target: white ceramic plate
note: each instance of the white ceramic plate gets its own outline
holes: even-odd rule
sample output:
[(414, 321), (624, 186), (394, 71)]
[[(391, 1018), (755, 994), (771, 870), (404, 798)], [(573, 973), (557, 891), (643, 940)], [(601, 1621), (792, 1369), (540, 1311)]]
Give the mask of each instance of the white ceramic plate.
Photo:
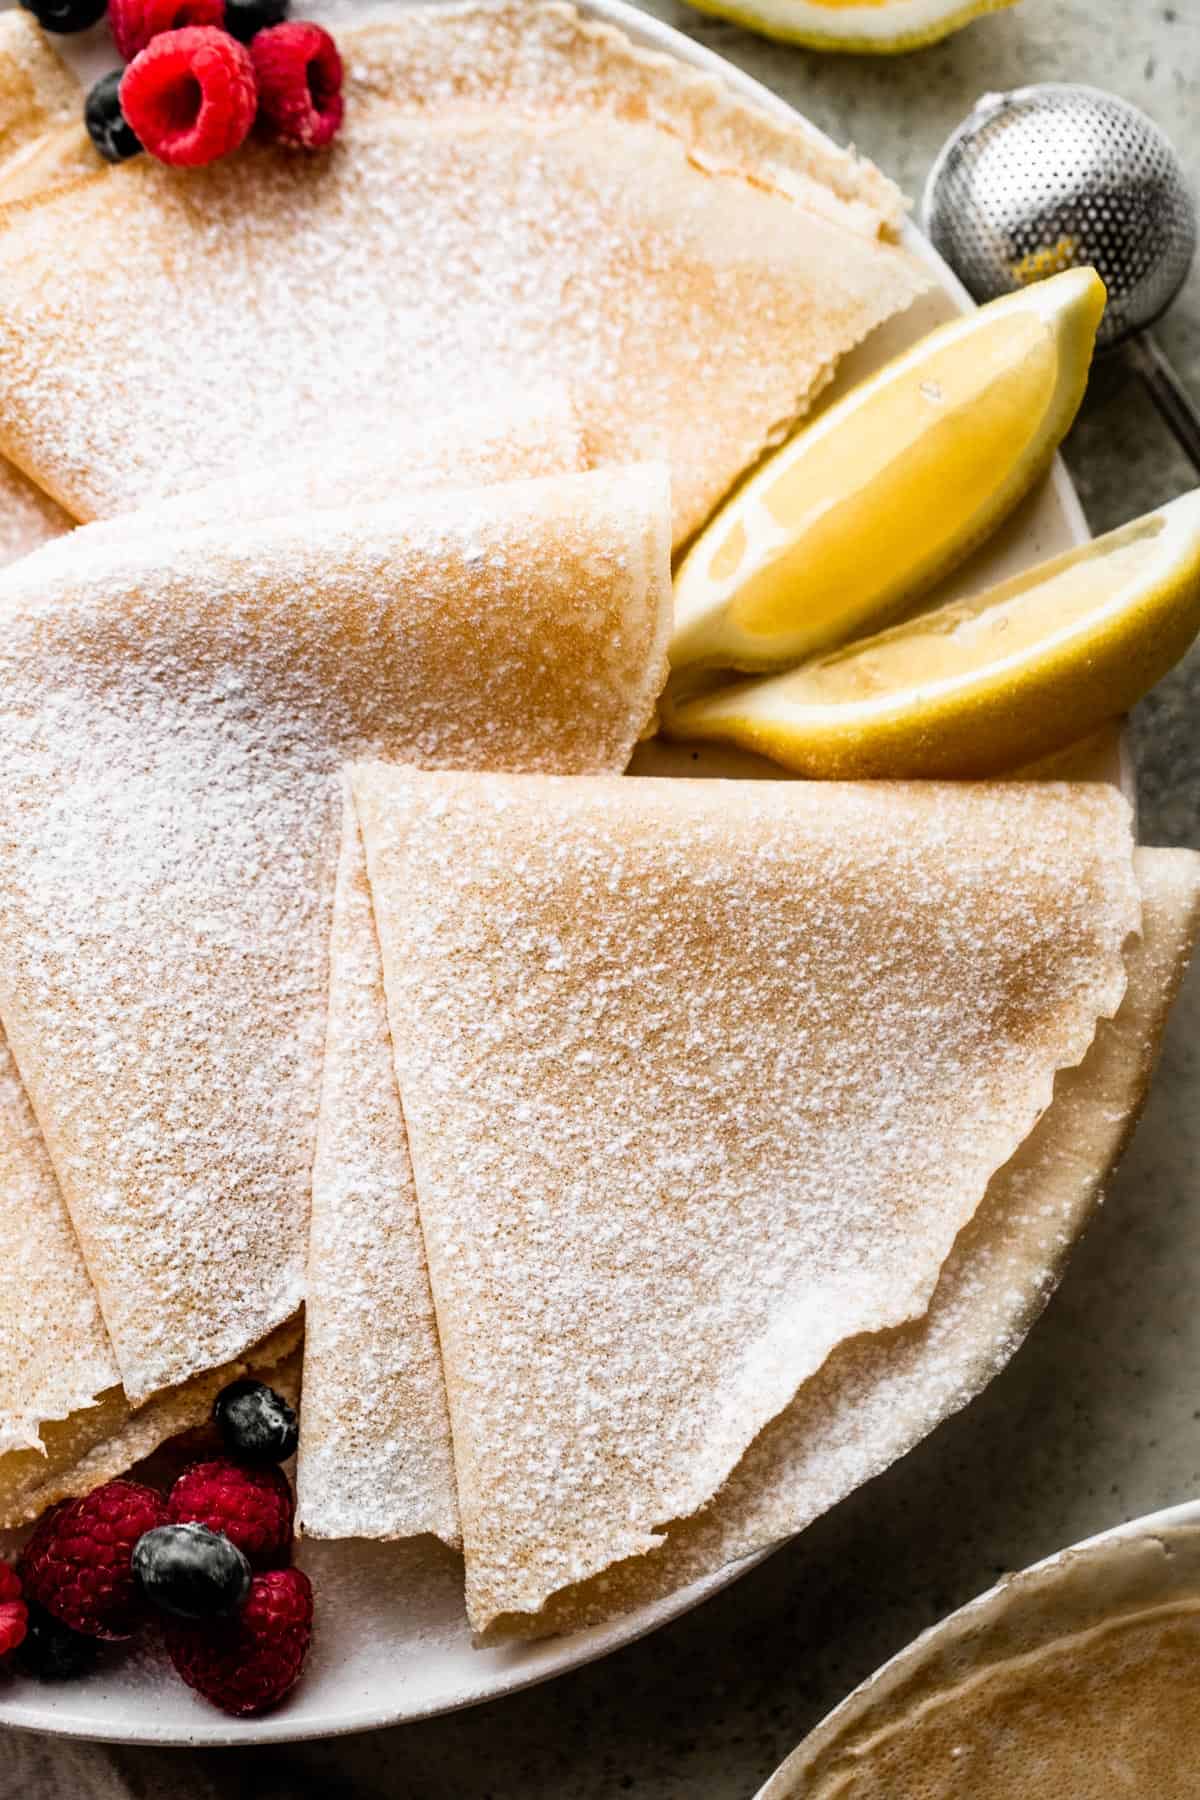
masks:
[[(1002, 1657), (1054, 1640), (1058, 1632), (1081, 1628), (1081, 1611), (1100, 1595), (1126, 1610), (1137, 1600), (1155, 1604), (1171, 1590), (1195, 1591), (1200, 1500), (1192, 1500), (1118, 1526), (1059, 1552), (1003, 1581), (922, 1634), (857, 1688), (817, 1726), (760, 1790), (755, 1800), (806, 1800), (814, 1757), (851, 1733), (868, 1733), (882, 1726), (890, 1703), (910, 1692), (910, 1683), (923, 1677), (938, 1686), (952, 1669), (956, 1681)], [(1139, 1547), (1161, 1543), (1171, 1552), (1162, 1567), (1146, 1564)]]
[[(461, 1598), (461, 1565), (431, 1539), (405, 1545), (305, 1543), (298, 1558), (314, 1580), (318, 1612), (314, 1646), (302, 1684), (282, 1709), (260, 1721), (232, 1722), (192, 1696), (170, 1669), (148, 1655), (130, 1654), (78, 1683), (56, 1688), (23, 1681), (6, 1684), (0, 1694), (0, 1724), (100, 1740), (166, 1745), (280, 1742), (340, 1734), (410, 1720), (488, 1700), (571, 1670), (655, 1630), (715, 1593), (762, 1560), (768, 1551), (719, 1572), (615, 1623), (528, 1647), (482, 1651), (472, 1649)], [(954, 578), (953, 591), (971, 592), (1085, 539), (1087, 527), (1066, 471), (1057, 463), (1051, 476), (977, 558)], [(890, 323), (847, 360), (830, 398), (971, 302), (920, 233), (908, 227), (908, 245), (932, 271), (936, 287), (902, 318)], [(619, 24), (634, 40), (721, 76), (746, 100), (784, 119), (797, 116), (787, 104), (722, 59), (621, 0), (591, 0), (582, 10)], [(776, 775), (772, 766), (736, 752), (654, 744), (639, 751), (638, 771)], [(87, 83), (115, 64), (111, 43), (102, 28), (78, 40), (58, 40)], [(364, 13), (352, 0), (312, 7), (322, 17)]]

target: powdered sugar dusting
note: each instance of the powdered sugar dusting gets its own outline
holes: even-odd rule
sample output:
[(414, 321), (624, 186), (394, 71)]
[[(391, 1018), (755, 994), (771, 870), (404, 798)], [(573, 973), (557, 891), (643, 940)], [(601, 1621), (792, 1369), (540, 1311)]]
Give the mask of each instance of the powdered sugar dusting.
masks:
[(0, 567), (13, 562), (52, 542), (59, 540), (72, 531), (75, 521), (13, 466), (0, 459)]
[(656, 1544), (661, 1526), (704, 1505), (754, 1438), (841, 1340), (921, 1315), (954, 1237), (1048, 1102), (1055, 1068), (1078, 1062), (1123, 991), (1122, 943), (1140, 920), (1127, 806), (1106, 789), (970, 788), (428, 777), (373, 766), (356, 775), (400, 1081), (446, 1366), (473, 1624), (480, 1630), (504, 1612), (536, 1614), (551, 1593)]
[(629, 120), (648, 120), (685, 143), (706, 169), (781, 190), (805, 205), (873, 237), (902, 227), (905, 202), (895, 185), (864, 159), (835, 147), (799, 119), (783, 121), (746, 104), (720, 81), (669, 56), (635, 46), (623, 32), (558, 0), (521, 5), (475, 0), (452, 6), (423, 6), (365, 16), (361, 0), (355, 0), (349, 13), (336, 6), (338, 42), (347, 65), (352, 117), (372, 105), (431, 115), (502, 108), (506, 114), (534, 118), (598, 112)]
[(587, 770), (622, 767), (663, 680), (670, 605), (666, 474), (637, 469), (529, 482), (148, 543), (103, 544), (11, 569), (0, 582), (5, 622), (0, 657), (0, 1008), (85, 1253), (131, 1399), (232, 1358), (294, 1312), (303, 1295), (307, 1208), (326, 1006), (328, 932), (338, 828), (338, 765), (352, 754), (394, 755), (436, 764)]
[(36, 1122), (4, 1036), (0, 1030), (0, 1456), (25, 1448), (41, 1450), (38, 1426), (92, 1404), (99, 1393), (119, 1381), (118, 1373), (93, 1289)]
[(298, 1518), (305, 1533), (320, 1537), (407, 1537), (430, 1531), (448, 1543), (460, 1543), (450, 1429), (435, 1318), (385, 1007), (382, 969), (357, 818), (346, 798), (332, 928), (329, 1015), (309, 1238), (303, 1411), (297, 1475)]
[[(615, 57), (608, 104), (514, 109), (467, 95), (436, 110), (367, 100), (328, 156), (312, 160), (255, 148), (202, 171), (175, 172), (140, 158), (6, 219), (0, 232), (0, 447), (81, 519), (127, 512), (254, 462), (266, 467), (323, 444), (343, 420), (364, 442), (387, 434), (397, 417), (417, 419), (549, 379), (569, 387), (596, 461), (666, 460), (673, 473), (675, 538), (689, 536), (741, 471), (801, 412), (844, 352), (926, 286), (926, 277), (902, 251), (862, 226), (871, 184), (853, 206), (829, 188), (819, 209), (750, 176), (704, 166), (705, 110), (673, 109), (671, 80), (655, 76), (663, 107), (648, 117), (642, 61)], [(453, 9), (436, 8), (413, 30), (441, 37), (444, 68), (469, 66), (473, 34)], [(392, 66), (402, 91), (407, 27), (401, 20), (377, 39), (356, 33), (354, 58)], [(592, 36), (571, 38), (584, 62), (580, 94), (596, 89)], [(717, 160), (727, 156), (728, 120), (721, 114)]]
[(34, 19), (20, 9), (0, 13), (0, 193), (3, 189), (8, 166), (55, 127), (77, 122), (84, 91)]
[[(671, 1528), (662, 1549), (555, 1598), (535, 1628), (567, 1631), (628, 1612), (715, 1569), (795, 1533), (906, 1452), (944, 1418), (968, 1402), (1012, 1357), (1055, 1285), (1069, 1251), (1090, 1217), (1130, 1131), (1150, 1078), (1167, 1014), (1200, 925), (1200, 856), (1190, 851), (1138, 851), (1134, 857), (1145, 904), (1143, 939), (1127, 947), (1128, 992), (1114, 1021), (1102, 1024), (1083, 1064), (1058, 1076), (1052, 1105), (1012, 1159), (996, 1174), (976, 1215), (962, 1231), (942, 1271), (926, 1317), (910, 1326), (844, 1343), (750, 1448), (708, 1510)], [(508, 1631), (528, 1631), (530, 1620), (509, 1618)]]
[(564, 387), (544, 384), (522, 395), (502, 396), (494, 406), (471, 406), (430, 419), (395, 422), (387, 434), (364, 443), (354, 431), (346, 438), (335, 429), (321, 445), (276, 465), (249, 465), (210, 485), (175, 496), (150, 509), (90, 524), (71, 552), (103, 542), (167, 532), (253, 523), (269, 518), (376, 503), (395, 495), (448, 486), (462, 487), (581, 471), (587, 467), (585, 445)]

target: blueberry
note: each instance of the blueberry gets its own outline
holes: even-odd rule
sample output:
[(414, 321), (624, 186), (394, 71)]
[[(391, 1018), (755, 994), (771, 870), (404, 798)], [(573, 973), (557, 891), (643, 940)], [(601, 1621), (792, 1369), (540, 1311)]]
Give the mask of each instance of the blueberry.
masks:
[(236, 1612), (246, 1600), (252, 1578), (248, 1558), (222, 1533), (215, 1532), (196, 1522), (153, 1527), (137, 1540), (132, 1553), (133, 1572), (144, 1597), (158, 1608), (179, 1618), (192, 1620), (222, 1617)]
[(225, 29), (241, 42), (247, 42), (261, 30), (280, 24), (287, 18), (290, 10), (290, 0), (226, 0), (224, 20)]
[(229, 1453), (248, 1462), (277, 1463), (284, 1461), (295, 1452), (298, 1441), (298, 1425), (296, 1413), (278, 1393), (261, 1382), (243, 1378), (227, 1386), (218, 1396), (214, 1406), (214, 1417)]
[(17, 1665), (27, 1674), (44, 1681), (68, 1680), (87, 1674), (97, 1661), (99, 1645), (95, 1639), (73, 1631), (36, 1603), (27, 1601), (28, 1615), (26, 1636), (14, 1653)]
[(90, 28), (106, 14), (108, 0), (21, 0), (22, 7), (31, 12), (45, 30), (58, 33), (75, 33)]
[(124, 70), (115, 70), (100, 79), (89, 92), (85, 104), (85, 123), (91, 139), (102, 156), (109, 162), (120, 162), (140, 153), (143, 146), (125, 118), (119, 101), (119, 88)]

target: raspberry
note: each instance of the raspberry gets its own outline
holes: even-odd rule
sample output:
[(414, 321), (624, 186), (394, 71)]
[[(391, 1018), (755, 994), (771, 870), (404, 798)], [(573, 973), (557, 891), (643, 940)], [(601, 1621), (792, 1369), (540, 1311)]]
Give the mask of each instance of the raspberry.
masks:
[(117, 50), (126, 62), (130, 61), (158, 35), (190, 26), (224, 26), (225, 0), (108, 0), (108, 22)]
[(223, 1459), (196, 1463), (179, 1477), (170, 1493), (167, 1510), (172, 1523), (198, 1522), (228, 1537), (257, 1569), (267, 1569), (287, 1563), (292, 1544), (294, 1507), (291, 1487), (278, 1468), (270, 1466), (248, 1467)]
[(295, 1568), (255, 1574), (243, 1611), (234, 1619), (209, 1623), (192, 1623), (168, 1617), (163, 1620), (164, 1639), (173, 1664), (184, 1681), (221, 1710), (239, 1717), (265, 1712), (284, 1698), (299, 1677), (312, 1635), (312, 1590), (307, 1577)]
[(147, 151), (170, 166), (193, 167), (207, 164), (237, 148), (248, 135), (257, 107), (257, 82), (248, 50), (225, 32), (210, 26), (191, 26), (156, 36), (128, 65), (119, 88), (120, 105), (126, 120)]
[(131, 1550), (142, 1533), (165, 1522), (166, 1510), (162, 1497), (141, 1483), (117, 1479), (45, 1514), (22, 1553), (19, 1569), (26, 1596), (72, 1630), (90, 1637), (117, 1639), (131, 1636), (140, 1620), (142, 1609), (131, 1566)]
[(259, 118), (277, 141), (288, 146), (312, 150), (327, 146), (341, 126), (345, 109), (342, 96), (343, 64), (330, 33), (310, 22), (292, 21), (260, 31), (251, 41), (249, 48), (259, 83)]
[(15, 1569), (6, 1562), (0, 1561), (0, 1658), (18, 1647), (25, 1640), (28, 1624), (28, 1609), (22, 1597), (22, 1586)]

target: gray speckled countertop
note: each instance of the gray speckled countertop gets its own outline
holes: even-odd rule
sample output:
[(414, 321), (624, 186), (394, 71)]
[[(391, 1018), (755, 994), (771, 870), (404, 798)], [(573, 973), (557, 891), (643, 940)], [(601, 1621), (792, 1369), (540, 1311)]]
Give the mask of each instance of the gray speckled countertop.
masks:
[[(0, 1773), (0, 1795), (105, 1795), (271, 1800), (304, 1795), (369, 1800), (747, 1800), (802, 1735), (859, 1680), (924, 1627), (1010, 1570), (1118, 1521), (1200, 1492), (1200, 973), (1194, 976), (1175, 1015), (1155, 1088), (1139, 1134), (1103, 1211), (1031, 1341), (984, 1396), (901, 1463), (725, 1594), (653, 1638), (542, 1689), (457, 1716), (348, 1741), (246, 1753), (103, 1752), (9, 1737)], [(772, 45), (667, 0), (653, 0), (649, 9), (696, 36), (783, 94), (838, 139), (853, 141), (917, 195), (938, 144), (981, 92), (1035, 80), (1077, 78), (1114, 89), (1142, 105), (1170, 132), (1200, 181), (1200, 0), (1030, 0), (936, 48), (898, 61), (820, 57)], [(1066, 452), (1094, 529), (1107, 529), (1192, 485), (1190, 473), (1135, 384), (1102, 368)], [(1136, 726), (1145, 841), (1200, 845), (1200, 648), (1142, 707)], [(1195, 392), (1200, 393), (1200, 273), (1160, 335)]]

